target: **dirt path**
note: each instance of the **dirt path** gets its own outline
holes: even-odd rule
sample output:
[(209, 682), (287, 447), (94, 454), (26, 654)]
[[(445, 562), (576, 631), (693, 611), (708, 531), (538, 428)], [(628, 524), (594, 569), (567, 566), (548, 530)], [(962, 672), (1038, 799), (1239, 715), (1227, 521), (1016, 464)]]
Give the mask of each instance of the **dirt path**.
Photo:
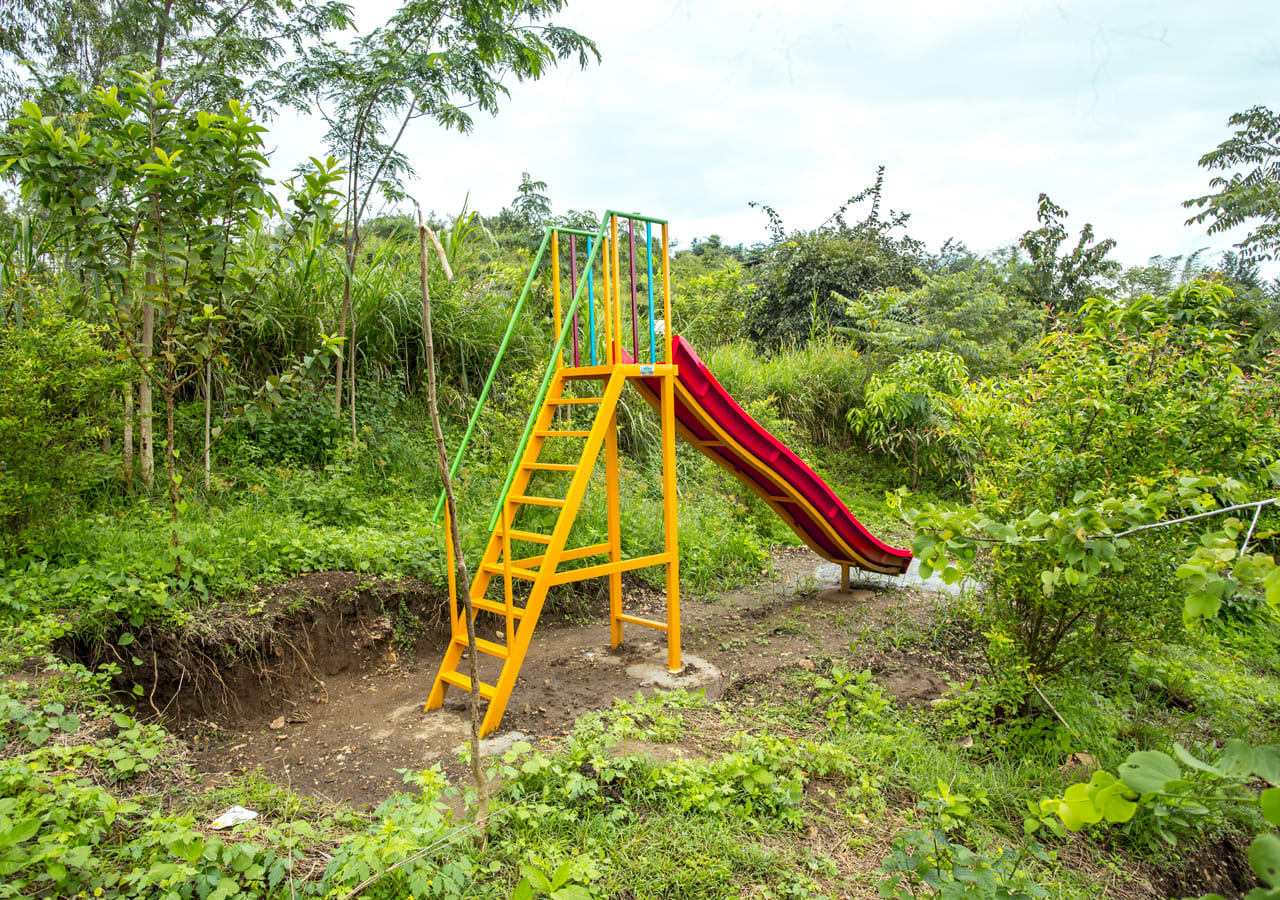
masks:
[[(582, 713), (609, 707), (615, 699), (669, 687), (703, 688), (712, 699), (737, 680), (820, 657), (856, 655), (904, 699), (926, 700), (939, 695), (946, 683), (933, 669), (904, 660), (900, 653), (885, 657), (876, 650), (931, 619), (933, 606), (928, 594), (893, 588), (861, 589), (843, 595), (818, 578), (823, 561), (809, 550), (785, 550), (774, 555), (775, 578), (750, 590), (723, 595), (715, 603), (683, 603), (685, 670), (678, 677), (667, 674), (665, 637), (641, 627), (628, 626), (625, 644), (610, 652), (608, 621), (598, 620), (582, 626), (540, 624), (500, 730), (483, 744), (492, 753), (519, 739), (563, 736)], [(434, 764), (457, 767), (457, 750), (470, 734), (464, 694), (451, 690), (443, 710), (425, 712), (423, 706), (441, 656), (438, 650), (407, 657), (387, 656), (375, 669), (329, 676), (282, 712), (253, 717), (236, 730), (187, 734), (200, 770), (210, 781), (256, 769), (272, 780), (324, 801), (374, 805), (403, 784), (399, 769), (419, 770)], [(627, 598), (627, 610), (660, 617), (662, 596), (634, 588)]]

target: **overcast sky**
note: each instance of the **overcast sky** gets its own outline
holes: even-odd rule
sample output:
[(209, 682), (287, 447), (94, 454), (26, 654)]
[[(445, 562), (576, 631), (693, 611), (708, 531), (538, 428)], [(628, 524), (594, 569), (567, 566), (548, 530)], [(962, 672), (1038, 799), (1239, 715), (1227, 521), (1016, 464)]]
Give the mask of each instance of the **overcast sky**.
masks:
[[(585, 70), (566, 64), (540, 82), (515, 86), (498, 117), (478, 119), (471, 135), (448, 133), (426, 121), (415, 123), (403, 143), (420, 176), (409, 192), (440, 215), (456, 213), (469, 191), (473, 207), (490, 213), (510, 203), (523, 170), (547, 182), (555, 211), (632, 209), (669, 219), (680, 244), (716, 232), (732, 243), (766, 240), (765, 217), (747, 206), (752, 199), (775, 206), (788, 227), (815, 227), (886, 165), (886, 204), (911, 213), (910, 232), (934, 248), (951, 235), (984, 253), (1009, 242), (1033, 225), (1037, 195), (1043, 190), (1069, 211), (1073, 233), (1086, 222), (1120, 243), (1115, 254), (1127, 263), (1233, 242), (1186, 225), (1180, 201), (1205, 192), (1209, 176), (1196, 161), (1229, 135), (1227, 116), (1255, 104), (1280, 104), (1280, 23), (1275, 0), (1133, 2), (1129, 0), (905, 0), (871, 3), (795, 0), (775, 4), (740, 0), (572, 0), (560, 20), (597, 41), (603, 60)], [(321, 123), (284, 115), (272, 124), (277, 175), (321, 147)], [(356, 13), (362, 29), (381, 24), (392, 3), (359, 0)]]

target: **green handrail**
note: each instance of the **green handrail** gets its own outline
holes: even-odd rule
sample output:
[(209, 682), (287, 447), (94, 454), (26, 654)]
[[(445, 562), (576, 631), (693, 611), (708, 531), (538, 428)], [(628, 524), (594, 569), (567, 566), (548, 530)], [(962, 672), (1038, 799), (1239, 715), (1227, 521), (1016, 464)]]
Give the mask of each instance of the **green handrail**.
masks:
[[(600, 238), (604, 233), (610, 212), (606, 214), (597, 233), (576, 229), (549, 227), (545, 229), (543, 239), (536, 254), (523, 288), (514, 307), (507, 327), (458, 449), (449, 469), (449, 478), (454, 478), (459, 470), (480, 415), (486, 402), (524, 305), (530, 293), (552, 233), (573, 234), (585, 237)], [(530, 430), (545, 395), (547, 384), (543, 385), (526, 430)], [(433, 512), (432, 521), (437, 521), (442, 513), (445, 495), (442, 488)], [(583, 289), (580, 283), (578, 293), (571, 302), (570, 311), (565, 317), (565, 323), (572, 322), (572, 311), (577, 309), (577, 298)], [(528, 438), (522, 441), (513, 465), (517, 465)], [(563, 346), (559, 341), (552, 357), (553, 364)], [(514, 476), (511, 472), (503, 489), (504, 497)], [(594, 254), (588, 261), (588, 267), (594, 258)]]
[[(517, 300), (505, 332), (458, 449), (449, 469), (450, 480), (455, 477), (465, 455), (466, 450), (501, 364), (524, 304), (530, 292), (553, 229), (547, 228), (530, 270), (523, 289)], [(442, 489), (433, 513), (432, 522), (438, 521), (445, 501), (445, 493)]]
[[(498, 523), (507, 494), (513, 482), (536, 421), (544, 402), (566, 341), (587, 282), (585, 278), (579, 281), (578, 287), (569, 305), (562, 313), (563, 323), (559, 334), (553, 347), (543, 379), (527, 420), (520, 442), (514, 454), (487, 529), (492, 533)], [(584, 265), (584, 272), (590, 270), (603, 244), (608, 218), (607, 214), (596, 235), (595, 244)]]
[[(449, 470), (449, 478), (455, 477), (464, 457), (472, 435), (503, 359), (518, 318), (530, 293), (552, 233), (571, 234), (596, 239), (583, 269), (584, 273), (590, 270), (607, 237), (609, 222), (613, 216), (660, 225), (667, 224), (666, 220), (609, 209), (605, 211), (596, 234), (580, 229), (548, 227), (532, 264), (523, 289), (517, 300), (505, 333)], [(588, 281), (583, 277), (568, 307), (562, 313), (563, 324), (553, 349), (539, 391), (530, 411), (521, 440), (513, 457), (489, 525), (490, 533), (496, 527), (506, 495), (510, 488), (548, 390), (575, 314)], [(439, 519), (446, 499), (442, 489), (433, 513), (432, 522)]]

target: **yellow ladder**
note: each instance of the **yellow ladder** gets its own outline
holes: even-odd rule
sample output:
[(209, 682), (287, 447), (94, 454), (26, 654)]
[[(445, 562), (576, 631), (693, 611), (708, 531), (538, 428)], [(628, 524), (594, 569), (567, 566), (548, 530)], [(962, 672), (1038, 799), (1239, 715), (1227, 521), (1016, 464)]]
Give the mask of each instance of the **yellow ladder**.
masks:
[[(637, 374), (638, 366), (613, 366), (557, 369), (478, 569), (472, 578), (470, 594), (473, 613), (486, 610), (505, 620), (505, 644), (476, 637), (477, 652), (502, 661), (500, 674), (494, 685), (481, 681), (478, 692), (489, 702), (480, 732), (485, 735), (498, 727), (515, 684), (548, 592), (552, 586), (603, 576), (609, 576), (612, 646), (621, 644), (623, 623), (638, 624), (668, 632), (669, 667), (680, 669), (678, 585), (678, 553), (671, 533), (664, 553), (627, 560), (621, 558), (616, 409), (628, 376)], [(621, 607), (621, 571), (667, 563), (669, 586), (668, 621), (664, 623), (623, 614)], [(606, 449), (609, 502), (608, 520), (609, 542), (566, 550), (566, 542), (588, 487), (601, 449)], [(428, 710), (440, 707), (450, 685), (471, 692), (471, 679), (458, 670), (468, 646), (465, 606), (458, 602), (452, 612), (451, 639), (426, 704)], [(522, 506), (552, 507), (560, 510), (550, 535), (518, 530), (513, 525)], [(528, 495), (529, 480), (538, 472), (573, 472), (564, 498)], [(586, 438), (577, 464), (543, 462), (539, 459), (547, 440)], [(598, 407), (590, 431), (556, 428), (556, 411), (571, 405)], [(572, 397), (564, 393), (569, 380), (596, 380), (604, 383), (598, 396)], [(525, 558), (512, 558), (512, 541), (544, 545), (543, 553)], [(559, 572), (560, 563), (608, 554), (609, 562)], [(514, 604), (514, 580), (531, 582), (530, 594), (522, 607)], [(502, 602), (486, 597), (494, 577), (503, 579)]]

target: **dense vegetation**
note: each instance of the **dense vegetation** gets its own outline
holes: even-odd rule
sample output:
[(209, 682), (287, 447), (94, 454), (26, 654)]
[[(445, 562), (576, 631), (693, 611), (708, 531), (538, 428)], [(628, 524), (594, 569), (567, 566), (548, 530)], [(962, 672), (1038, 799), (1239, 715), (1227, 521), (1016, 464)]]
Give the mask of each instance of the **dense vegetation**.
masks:
[[(840, 658), (781, 672), (749, 702), (709, 703), (680, 691), (584, 717), (560, 744), (516, 747), (491, 763), (503, 779), (487, 844), (442, 801), (461, 789), (437, 770), (405, 772), (406, 788), (369, 813), (322, 805), (253, 775), (211, 793), (190, 790), (181, 748), (155, 709), (129, 702), (132, 644), (259, 616), (264, 588), (308, 572), (336, 570), (444, 582), (443, 536), (432, 515), (441, 485), (428, 423), (417, 229), (401, 135), (418, 117), (465, 131), (473, 109), (497, 113), (508, 77), (534, 80), (562, 60), (586, 67), (597, 57), (591, 40), (555, 23), (561, 0), (410, 0), (383, 26), (338, 49), (351, 12), (338, 2), (21, 3), (0, 18), (5, 73), (0, 165), (8, 190), (0, 216), (0, 701), (0, 897), (465, 896), (843, 896), (852, 888), (842, 854), (869, 858), (859, 877), (888, 897), (1099, 896), (1108, 872), (1167, 871), (1208, 848), (1245, 846), (1264, 897), (1280, 897), (1280, 570), (1275, 567), (1280, 479), (1280, 284), (1258, 274), (1280, 249), (1280, 117), (1261, 106), (1231, 117), (1232, 136), (1203, 158), (1213, 193), (1186, 201), (1195, 225), (1250, 228), (1235, 254), (1161, 258), (1125, 269), (1088, 224), (1074, 238), (1063, 209), (1041, 195), (1019, 240), (987, 256), (950, 240), (935, 252), (910, 235), (909, 215), (883, 209), (884, 170), (815, 228), (789, 228), (767, 204), (762, 241), (750, 247), (696, 239), (673, 257), (674, 324), (746, 409), (809, 460), (874, 532), (912, 544), (924, 570), (970, 586), (958, 599), (939, 594), (929, 623), (874, 637), (887, 651), (974, 655), (974, 675), (926, 709), (899, 704)], [(431, 221), (447, 263), (429, 271), (445, 433), (455, 447), (491, 366), (545, 225), (596, 228), (593, 211), (556, 214), (545, 184), (525, 174), (508, 207)], [(768, 571), (772, 547), (795, 539), (762, 503), (702, 457), (680, 451), (682, 588), (711, 599)], [(477, 553), (551, 344), (549, 289), (539, 273), (458, 480), (465, 547)], [(634, 555), (662, 549), (656, 423), (634, 399), (622, 414), (624, 527)], [(274, 108), (324, 104), (332, 132), (287, 186), (267, 178), (264, 133)], [(247, 797), (265, 816), (224, 839), (197, 827), (206, 815)], [(624, 751), (629, 740), (693, 746), (696, 756), (663, 763)], [(577, 527), (604, 535), (605, 507), (595, 497)]]

